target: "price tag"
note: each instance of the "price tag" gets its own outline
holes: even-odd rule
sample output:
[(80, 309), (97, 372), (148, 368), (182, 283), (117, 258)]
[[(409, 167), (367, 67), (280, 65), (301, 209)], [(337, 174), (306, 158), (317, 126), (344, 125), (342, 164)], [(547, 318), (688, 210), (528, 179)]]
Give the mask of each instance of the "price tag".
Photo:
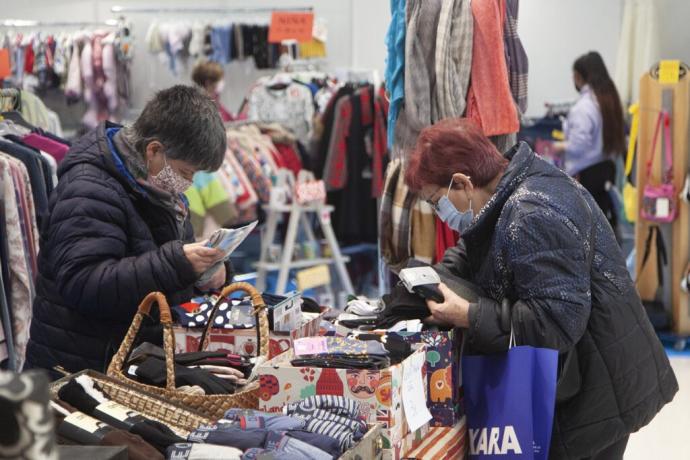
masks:
[(659, 68), (659, 82), (663, 84), (674, 84), (678, 83), (679, 79), (680, 71), (680, 60), (661, 60)]
[(668, 218), (670, 214), (670, 204), (669, 199), (665, 198), (658, 198), (656, 201), (656, 218)]
[(269, 43), (280, 43), (286, 40), (295, 40), (300, 43), (311, 42), (313, 34), (314, 14), (311, 12), (288, 12), (274, 11), (272, 14), (268, 39)]
[(80, 412), (74, 412), (64, 418), (64, 421), (72, 425), (77, 427), (90, 433), (96, 433), (100, 429), (108, 425), (98, 420)]
[(412, 433), (417, 430), (430, 420), (432, 416), (428, 409), (422, 374), (423, 367), (426, 359), (426, 353), (420, 352), (415, 352), (403, 362), (403, 384), (402, 392), (403, 406), (406, 419)]
[(296, 356), (309, 355), (314, 355), (318, 354), (327, 353), (328, 351), (327, 341), (325, 337), (312, 337), (308, 338), (303, 338), (294, 340), (294, 352)]

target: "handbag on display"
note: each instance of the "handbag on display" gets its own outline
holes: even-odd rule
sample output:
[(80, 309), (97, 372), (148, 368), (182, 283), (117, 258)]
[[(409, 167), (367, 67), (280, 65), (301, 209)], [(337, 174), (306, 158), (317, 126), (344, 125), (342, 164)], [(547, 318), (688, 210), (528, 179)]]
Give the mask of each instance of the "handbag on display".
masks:
[(632, 223), (636, 222), (638, 210), (638, 194), (637, 187), (633, 184), (632, 177), (632, 172), (634, 163), (635, 153), (639, 130), (639, 104), (634, 104), (630, 107), (629, 112), (632, 116), (631, 130), (630, 132), (628, 149), (625, 164), (625, 183), (623, 187), (623, 199), (625, 218)]
[[(654, 135), (652, 142), (652, 154), (646, 166), (647, 185), (644, 186), (641, 214), (644, 219), (648, 221), (660, 223), (670, 223), (674, 221), (678, 213), (678, 193), (673, 183), (673, 156), (671, 138), (670, 117), (667, 111), (661, 111), (658, 117)], [(662, 183), (658, 185), (651, 184), (651, 173), (655, 156), (657, 140), (662, 126), (664, 130), (664, 139), (665, 163), (665, 168), (662, 175)]]

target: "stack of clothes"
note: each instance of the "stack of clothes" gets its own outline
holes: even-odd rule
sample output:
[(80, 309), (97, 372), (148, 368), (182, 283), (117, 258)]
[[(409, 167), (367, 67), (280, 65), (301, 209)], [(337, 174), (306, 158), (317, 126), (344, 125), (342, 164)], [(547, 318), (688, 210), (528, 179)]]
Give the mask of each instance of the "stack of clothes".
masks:
[[(251, 359), (242, 356), (221, 351), (202, 351), (204, 352), (181, 353), (175, 355), (175, 384), (177, 389), (186, 391), (192, 394), (203, 395), (232, 394), (255, 378), (252, 372), (255, 366)], [(158, 346), (145, 342), (140, 345), (132, 351), (127, 362), (126, 368), (128, 376), (142, 383), (165, 388), (166, 380), (166, 367), (164, 350)]]
[(359, 369), (383, 369), (391, 365), (400, 363), (412, 353), (411, 346), (396, 338), (378, 334), (359, 334), (354, 339), (338, 337), (313, 337), (296, 339), (293, 346), (295, 357), (290, 363), (294, 366), (301, 367), (306, 366), (324, 368)]
[[(225, 413), (225, 417), (213, 425), (200, 427), (188, 436), (188, 442), (220, 445), (243, 451), (241, 460), (267, 459), (294, 459), (329, 460), (340, 457), (342, 453), (355, 445), (367, 433), (367, 426), (360, 414), (360, 403), (341, 396), (313, 396), (304, 400), (285, 406), (283, 414), (268, 413), (245, 409), (231, 409)], [(184, 459), (193, 458), (184, 454), (188, 450), (193, 450), (198, 445), (178, 444), (168, 448), (168, 458)]]

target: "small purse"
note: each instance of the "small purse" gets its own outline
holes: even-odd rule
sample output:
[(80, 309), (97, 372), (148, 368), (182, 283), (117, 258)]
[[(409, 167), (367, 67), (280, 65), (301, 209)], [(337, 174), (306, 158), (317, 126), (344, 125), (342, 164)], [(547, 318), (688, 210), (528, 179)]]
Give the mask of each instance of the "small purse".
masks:
[[(673, 183), (673, 158), (670, 128), (670, 117), (667, 111), (663, 111), (659, 114), (652, 144), (652, 154), (647, 164), (647, 185), (645, 185), (643, 192), (643, 199), (641, 209), (641, 217), (648, 221), (660, 223), (670, 223), (674, 221), (678, 213), (678, 194), (676, 188)], [(663, 122), (664, 128), (664, 132), (666, 168), (663, 174), (663, 183), (658, 185), (654, 185), (650, 183), (652, 167), (653, 165), (658, 137)]]

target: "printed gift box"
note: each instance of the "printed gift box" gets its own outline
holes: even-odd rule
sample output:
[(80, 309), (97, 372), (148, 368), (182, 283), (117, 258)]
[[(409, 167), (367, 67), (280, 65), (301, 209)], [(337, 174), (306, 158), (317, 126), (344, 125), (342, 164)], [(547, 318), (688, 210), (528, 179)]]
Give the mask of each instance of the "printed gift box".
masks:
[[(258, 351), (257, 328), (245, 329), (229, 329), (213, 328), (210, 334), (210, 340), (208, 349), (212, 351), (221, 350), (249, 357), (255, 357)], [(270, 331), (269, 338), (269, 360), (286, 351), (292, 347), (293, 340), (305, 337), (310, 337), (319, 335), (320, 326), (323, 316), (330, 308), (321, 307), (321, 314), (302, 312), (302, 324), (297, 328), (289, 332)], [(203, 332), (203, 328), (187, 328), (175, 325), (173, 329), (175, 335), (176, 353), (192, 352), (198, 350), (200, 338)]]
[(462, 334), (458, 328), (448, 331), (398, 332), (388, 332), (389, 335), (396, 335), (414, 347), (423, 344), (426, 348), (426, 364), (428, 385), (427, 390), (428, 399), (427, 404), (433, 416), (430, 426), (441, 427), (454, 427), (463, 416), (462, 403), (462, 384), (460, 363)]
[[(384, 449), (390, 449), (401, 443), (410, 430), (404, 415), (402, 395), (403, 368), (415, 355), (426, 353), (422, 346), (403, 362), (380, 370), (340, 369), (292, 366), (290, 362), (295, 357), (292, 349), (259, 366), (260, 385), (259, 410), (271, 412), (281, 412), (285, 404), (301, 400), (313, 395), (333, 395), (351, 398), (361, 403), (361, 415), (369, 424), (380, 423), (384, 426), (383, 432)], [(423, 366), (421, 372), (422, 386), (426, 389), (427, 375)]]
[[(427, 404), (433, 416), (430, 426), (441, 427), (454, 427), (464, 414), (462, 403), (461, 352), (462, 334), (460, 328), (447, 331), (397, 332), (382, 331), (377, 330), (372, 332), (397, 336), (414, 347), (422, 345), (426, 345), (427, 359), (427, 376), (428, 384), (427, 391), (428, 399)], [(337, 324), (336, 333), (340, 336), (345, 336), (354, 331)]]

